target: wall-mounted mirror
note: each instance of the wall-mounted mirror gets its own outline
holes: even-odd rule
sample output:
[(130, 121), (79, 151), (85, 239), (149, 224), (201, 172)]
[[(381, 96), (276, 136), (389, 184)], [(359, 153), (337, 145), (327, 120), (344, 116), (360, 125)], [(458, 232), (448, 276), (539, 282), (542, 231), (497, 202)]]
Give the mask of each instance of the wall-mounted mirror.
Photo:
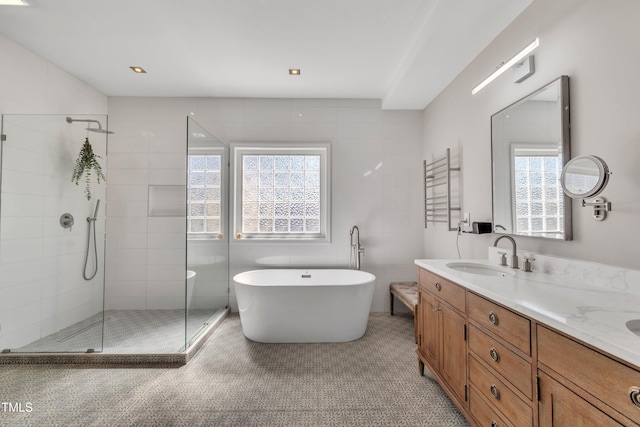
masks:
[(519, 235), (568, 240), (572, 240), (571, 211), (571, 202), (562, 189), (560, 179), (563, 166), (570, 157), (569, 104), (569, 77), (563, 76), (495, 114), (491, 117), (492, 140), (493, 224), (495, 233)]

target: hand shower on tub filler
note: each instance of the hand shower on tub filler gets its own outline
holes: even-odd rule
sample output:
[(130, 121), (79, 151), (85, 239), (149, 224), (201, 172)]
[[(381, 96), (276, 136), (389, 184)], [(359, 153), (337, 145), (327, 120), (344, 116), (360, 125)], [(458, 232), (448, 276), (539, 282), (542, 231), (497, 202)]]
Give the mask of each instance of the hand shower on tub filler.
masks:
[[(365, 252), (365, 248), (360, 245), (359, 234), (359, 229), (355, 224), (350, 231), (350, 255), (349, 268), (359, 270), (361, 269), (360, 257), (362, 253), (363, 256)], [(354, 234), (355, 236), (355, 242), (354, 239)]]

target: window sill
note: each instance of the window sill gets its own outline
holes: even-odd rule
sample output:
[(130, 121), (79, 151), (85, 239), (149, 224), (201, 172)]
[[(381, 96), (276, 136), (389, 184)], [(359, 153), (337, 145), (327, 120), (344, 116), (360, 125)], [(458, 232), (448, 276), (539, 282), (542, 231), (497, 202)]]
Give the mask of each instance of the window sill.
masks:
[(187, 241), (221, 241), (226, 239), (223, 233), (216, 234), (214, 233), (187, 233)]
[(232, 241), (240, 243), (242, 242), (257, 243), (275, 243), (294, 244), (298, 243), (303, 244), (315, 244), (330, 243), (330, 237), (324, 235), (302, 236), (288, 236), (278, 235), (274, 236), (252, 235), (237, 235)]

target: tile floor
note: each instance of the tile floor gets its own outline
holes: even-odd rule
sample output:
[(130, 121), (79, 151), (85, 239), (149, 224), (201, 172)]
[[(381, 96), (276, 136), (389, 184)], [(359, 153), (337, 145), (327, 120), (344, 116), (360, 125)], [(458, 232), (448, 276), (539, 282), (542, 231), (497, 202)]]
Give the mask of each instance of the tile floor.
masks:
[[(107, 354), (171, 354), (183, 351), (185, 343), (185, 310), (106, 310), (104, 314), (104, 339), (103, 341), (102, 313), (91, 317), (22, 347), (11, 351), (20, 353), (55, 352), (83, 352), (90, 347)], [(210, 309), (208, 310), (189, 310), (187, 321), (187, 333), (192, 336), (213, 316), (220, 310)]]
[[(467, 426), (466, 422), (433, 379), (419, 376), (410, 315), (371, 314), (366, 337), (350, 343), (330, 344), (258, 344), (243, 338), (238, 314), (228, 317), (190, 364), (177, 369), (93, 369), (58, 366), (0, 366), (0, 426), (274, 426)], [(18, 404), (28, 412), (14, 412)]]

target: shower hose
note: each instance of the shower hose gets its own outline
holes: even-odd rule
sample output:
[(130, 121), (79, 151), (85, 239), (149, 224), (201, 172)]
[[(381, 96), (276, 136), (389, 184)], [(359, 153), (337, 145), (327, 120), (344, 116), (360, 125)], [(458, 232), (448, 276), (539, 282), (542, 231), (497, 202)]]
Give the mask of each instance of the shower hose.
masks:
[[(95, 223), (97, 219), (97, 214), (100, 201), (101, 200), (97, 200), (95, 211), (93, 217), (87, 217), (87, 221), (89, 225), (87, 233), (87, 241), (85, 259), (83, 271), (83, 276), (85, 280), (89, 280), (93, 279), (96, 275), (98, 270), (98, 262), (97, 247), (96, 236)], [(91, 244), (91, 238), (93, 235), (93, 244), (94, 264), (94, 268), (92, 273), (87, 273), (87, 269), (90, 252)]]

